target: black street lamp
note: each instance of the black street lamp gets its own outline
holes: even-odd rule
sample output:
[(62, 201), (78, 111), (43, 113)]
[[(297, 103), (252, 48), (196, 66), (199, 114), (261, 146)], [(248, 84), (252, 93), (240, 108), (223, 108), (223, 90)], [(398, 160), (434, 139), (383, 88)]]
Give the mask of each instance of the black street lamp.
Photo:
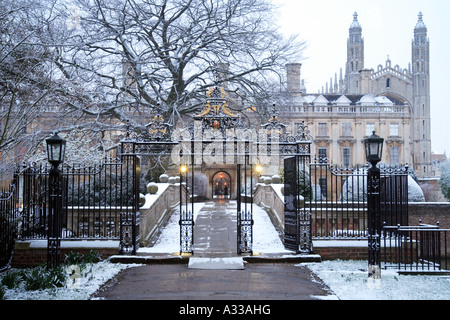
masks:
[(384, 139), (375, 134), (374, 130), (372, 136), (371, 136), (364, 140), (367, 161), (372, 164), (368, 170), (367, 181), (368, 215), (368, 274), (369, 278), (376, 280), (381, 278), (381, 229), (380, 206), (380, 171), (376, 164), (381, 161), (382, 151)]
[(382, 153), (382, 151), (384, 139), (375, 134), (375, 131), (373, 131), (372, 135), (366, 139), (364, 140), (366, 156), (367, 161), (372, 164), (373, 168), (377, 163), (381, 161)]
[(62, 176), (58, 167), (64, 160), (66, 141), (59, 136), (56, 131), (53, 136), (47, 139), (46, 138), (48, 161), (53, 167), (49, 170), (49, 184), (48, 225), (47, 236), (48, 240), (47, 251), (47, 266), (50, 268), (58, 266), (60, 262), (60, 242), (62, 226)]

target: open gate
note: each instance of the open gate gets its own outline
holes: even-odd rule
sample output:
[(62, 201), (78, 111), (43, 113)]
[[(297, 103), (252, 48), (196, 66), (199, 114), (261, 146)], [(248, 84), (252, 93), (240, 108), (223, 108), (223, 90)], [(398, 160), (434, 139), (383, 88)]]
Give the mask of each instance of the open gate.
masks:
[[(247, 161), (243, 164), (237, 164), (237, 241), (237, 254), (252, 254), (253, 252), (253, 194), (253, 165), (248, 165)], [(244, 184), (241, 183), (243, 178)], [(246, 182), (249, 181), (250, 185)]]
[(311, 212), (307, 209), (311, 206), (305, 206), (305, 203), (311, 201), (312, 192), (311, 187), (311, 181), (308, 172), (307, 162), (306, 161), (310, 157), (296, 155), (284, 159), (284, 188), (285, 210), (285, 223), (284, 244), (286, 249), (294, 251), (297, 253), (312, 253)]

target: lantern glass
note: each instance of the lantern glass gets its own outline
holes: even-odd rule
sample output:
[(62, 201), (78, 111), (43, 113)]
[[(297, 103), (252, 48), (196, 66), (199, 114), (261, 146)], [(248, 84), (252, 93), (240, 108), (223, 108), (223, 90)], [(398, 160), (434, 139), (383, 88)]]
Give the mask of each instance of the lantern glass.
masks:
[(56, 132), (52, 137), (46, 139), (48, 160), (52, 165), (57, 166), (64, 161), (66, 142), (65, 140), (60, 137)]
[(380, 137), (373, 132), (372, 136), (371, 136), (364, 141), (365, 145), (366, 157), (367, 161), (373, 164), (375, 163), (375, 164), (381, 161), (382, 154), (382, 150), (384, 139)]

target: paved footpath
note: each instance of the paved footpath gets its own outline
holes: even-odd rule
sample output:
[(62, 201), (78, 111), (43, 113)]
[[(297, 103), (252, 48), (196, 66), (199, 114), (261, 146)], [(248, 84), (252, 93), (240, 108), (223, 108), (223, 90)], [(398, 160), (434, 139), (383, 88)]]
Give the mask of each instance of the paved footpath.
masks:
[[(328, 299), (334, 297), (324, 285), (314, 279), (314, 275), (305, 266), (295, 266), (298, 262), (283, 260), (277, 264), (270, 259), (247, 259), (243, 269), (230, 270), (204, 269), (188, 268), (188, 259), (177, 259), (178, 263), (168, 262), (168, 264), (153, 262), (140, 267), (129, 268), (125, 270), (101, 289), (94, 298), (113, 300), (282, 300), (297, 300)], [(198, 213), (194, 231), (194, 257), (208, 257), (223, 259), (230, 257), (236, 257), (236, 214), (224, 214), (233, 210), (229, 201), (216, 201), (206, 203)]]
[(332, 297), (326, 287), (316, 281), (312, 281), (312, 276), (306, 267), (298, 267), (288, 263), (246, 263), (244, 270), (211, 270), (189, 269), (186, 264), (154, 265), (149, 265), (127, 269), (96, 294), (96, 298), (111, 300), (309, 300)]

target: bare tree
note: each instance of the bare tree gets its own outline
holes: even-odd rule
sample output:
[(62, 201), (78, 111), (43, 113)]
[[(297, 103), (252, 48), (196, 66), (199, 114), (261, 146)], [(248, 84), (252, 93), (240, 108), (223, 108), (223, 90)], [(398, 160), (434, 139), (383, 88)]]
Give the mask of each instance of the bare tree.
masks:
[(214, 70), (222, 74), (221, 81), (227, 83), (228, 89), (246, 103), (254, 103), (270, 94), (275, 76), (279, 75), (287, 62), (301, 59), (303, 44), (294, 38), (286, 40), (278, 33), (273, 16), (274, 7), (269, 0), (111, 0), (77, 0), (79, 25), (74, 30), (71, 41), (67, 42), (58, 59), (64, 74), (79, 78), (89, 83), (92, 89), (103, 94), (103, 100), (107, 102), (101, 112), (121, 120), (126, 120), (138, 127), (135, 117), (129, 118), (123, 111), (124, 106), (138, 113), (147, 113), (160, 103), (173, 125), (184, 115), (199, 111), (199, 106), (209, 86), (214, 84)]
[(50, 131), (89, 133), (89, 140), (104, 141), (107, 132), (123, 132), (126, 126), (137, 132), (146, 131), (146, 126), (154, 114), (155, 107), (160, 105), (166, 120), (175, 125), (200, 111), (208, 88), (218, 81), (224, 85), (238, 103), (229, 106), (236, 109), (271, 104), (268, 99), (280, 85), (286, 63), (301, 60), (304, 44), (295, 37), (284, 39), (277, 30), (273, 4), (268, 0), (50, 0), (44, 2), (35, 0), (0, 0), (4, 13), (0, 13), (0, 111), (0, 156), (13, 158), (40, 145)]
[(72, 132), (76, 129), (81, 131), (87, 126), (86, 121), (77, 123), (73, 118), (69, 119), (64, 111), (73, 104), (89, 106), (95, 103), (91, 96), (83, 94), (81, 86), (67, 81), (59, 76), (56, 59), (65, 35), (64, 30), (57, 28), (66, 20), (58, 13), (56, 0), (43, 3), (36, 0), (0, 0), (0, 6), (4, 9), (0, 14), (0, 172), (1, 180), (9, 180), (15, 165), (42, 146), (42, 141), (55, 130), (64, 130)]
[(43, 32), (42, 26), (29, 22), (37, 20), (32, 9), (38, 8), (38, 3), (30, 1), (15, 1), (1, 0), (0, 5), (4, 10), (0, 15), (0, 153), (2, 168), (10, 171), (12, 163), (36, 142), (33, 136), (28, 134), (31, 125), (39, 116), (40, 106), (45, 105), (48, 101), (50, 91), (49, 80), (46, 64), (48, 51), (41, 43)]

